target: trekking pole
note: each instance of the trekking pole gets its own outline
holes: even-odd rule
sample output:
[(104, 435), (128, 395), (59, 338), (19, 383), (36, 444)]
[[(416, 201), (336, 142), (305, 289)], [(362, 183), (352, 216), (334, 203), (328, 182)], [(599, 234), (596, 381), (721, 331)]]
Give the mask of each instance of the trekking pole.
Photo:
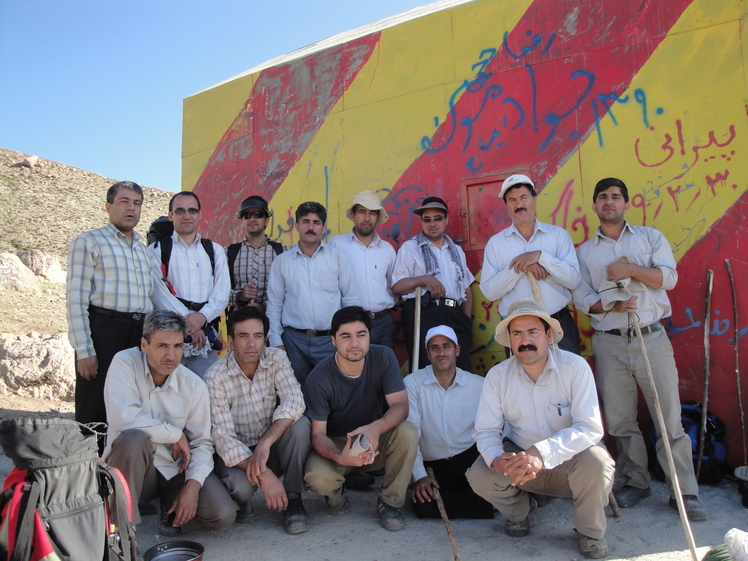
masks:
[(415, 307), (414, 330), (413, 350), (412, 357), (413, 364), (411, 364), (411, 372), (415, 372), (418, 368), (420, 356), (420, 339), (421, 317), (421, 297), (422, 287), (418, 286), (415, 290)]
[(714, 273), (710, 268), (707, 273), (707, 292), (705, 308), (704, 327), (704, 340), (705, 358), (704, 391), (702, 403), (701, 424), (700, 429), (698, 453), (698, 457), (696, 469), (696, 479), (699, 479), (705, 443), (707, 423), (707, 407), (710, 366), (710, 341), (709, 337), (710, 333), (710, 315)]
[(666, 455), (671, 478), (671, 482), (681, 520), (693, 561), (698, 561), (694, 539), (683, 501), (679, 481), (675, 468), (674, 461), (667, 431), (665, 429), (665, 424), (660, 403), (642, 333), (638, 322), (634, 313), (628, 313), (629, 320), (634, 326), (637, 337), (641, 347), (650, 386), (651, 386), (653, 403), (656, 414), (656, 420)]
[[(455, 535), (452, 528), (451, 523), (447, 515), (445, 507), (439, 489), (434, 487), (433, 490), (439, 511), (451, 544), (454, 561), (461, 561), (458, 546)], [(429, 477), (435, 479), (433, 470), (430, 466), (427, 470)]]
[(742, 434), (743, 456), (743, 466), (748, 465), (748, 454), (746, 450), (746, 433), (744, 412), (741, 391), (741, 383), (739, 371), (739, 348), (738, 344), (739, 334), (738, 311), (735, 283), (732, 267), (729, 259), (725, 259), (731, 285), (733, 307), (734, 345), (735, 369), (737, 387), (737, 398), (739, 406)]

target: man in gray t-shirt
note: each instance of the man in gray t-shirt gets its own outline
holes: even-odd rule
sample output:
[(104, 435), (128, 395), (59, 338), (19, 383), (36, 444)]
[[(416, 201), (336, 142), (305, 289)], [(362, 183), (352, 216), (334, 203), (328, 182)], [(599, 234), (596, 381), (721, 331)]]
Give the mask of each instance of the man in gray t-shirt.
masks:
[(405, 526), (401, 512), (417, 451), (418, 437), (416, 427), (406, 420), (408, 413), (407, 393), (393, 351), (385, 346), (370, 346), (370, 315), (359, 306), (348, 306), (336, 312), (331, 321), (331, 334), (336, 353), (320, 362), (311, 372), (303, 388), (307, 406), (306, 415), (310, 418), (313, 450), (306, 463), (305, 481), (311, 490), (326, 497), (328, 510), (332, 515), (343, 515), (349, 510), (349, 502), (345, 492), (345, 475), (353, 471), (373, 471), (384, 468), (385, 474), (377, 505), (381, 524), (387, 530), (400, 530)]

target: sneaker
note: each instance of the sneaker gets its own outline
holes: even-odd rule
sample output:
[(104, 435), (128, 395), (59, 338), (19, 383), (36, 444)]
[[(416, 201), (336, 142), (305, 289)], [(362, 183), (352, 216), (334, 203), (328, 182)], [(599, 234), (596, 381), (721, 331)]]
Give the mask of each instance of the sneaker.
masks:
[(624, 485), (621, 489), (614, 493), (614, 496), (619, 507), (624, 508), (630, 508), (636, 506), (642, 498), (650, 497), (651, 493), (650, 486), (642, 489), (629, 485)]
[(344, 500), (343, 504), (337, 507), (331, 506), (329, 502), (329, 498), (326, 497), (327, 505), (327, 510), (331, 515), (336, 516), (342, 516), (348, 513), (350, 509), (350, 503), (348, 497), (344, 494)]
[(577, 532), (578, 536), (578, 544), (580, 551), (585, 557), (593, 559), (598, 559), (606, 557), (608, 554), (608, 545), (605, 538), (597, 539), (589, 537)]
[[(683, 495), (684, 506), (689, 520), (692, 521), (704, 521), (708, 517), (705, 509), (696, 496), (692, 495)], [(669, 500), (669, 506), (677, 511), (678, 508), (676, 499), (671, 497)]]
[(375, 477), (369, 473), (354, 471), (345, 475), (345, 483), (347, 488), (357, 490), (365, 490), (371, 487), (375, 482)]
[(158, 531), (159, 534), (165, 537), (175, 537), (181, 535), (181, 528), (173, 526), (173, 522), (175, 517), (175, 513), (168, 514), (168, 511), (170, 507), (166, 502), (162, 500), (160, 506), (161, 513), (159, 518)]
[(383, 501), (381, 497), (379, 497), (377, 503), (377, 509), (382, 527), (390, 531), (398, 531), (403, 529), (405, 525), (404, 518), (400, 509), (386, 504)]
[(290, 534), (298, 534), (303, 533), (309, 530), (310, 526), (309, 520), (300, 495), (289, 496), (288, 507), (283, 511), (284, 523), (286, 531)]
[(524, 537), (528, 535), (530, 531), (530, 526), (529, 515), (526, 518), (520, 521), (512, 521), (508, 519), (505, 520), (504, 528), (506, 534), (512, 537)]
[(236, 523), (246, 524), (250, 524), (259, 521), (259, 516), (255, 512), (251, 503), (251, 501), (247, 501), (247, 502), (239, 504), (239, 508), (237, 512), (236, 519)]

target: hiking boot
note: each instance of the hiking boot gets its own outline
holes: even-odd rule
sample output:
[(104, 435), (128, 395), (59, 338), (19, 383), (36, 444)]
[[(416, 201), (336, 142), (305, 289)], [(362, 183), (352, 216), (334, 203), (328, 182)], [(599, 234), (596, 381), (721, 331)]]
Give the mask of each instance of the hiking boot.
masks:
[[(707, 514), (705, 509), (696, 496), (692, 495), (683, 495), (683, 499), (685, 510), (690, 521), (701, 521), (706, 520)], [(671, 497), (669, 500), (669, 506), (677, 510), (678, 508), (676, 499)]]
[(506, 534), (512, 537), (524, 537), (529, 534), (530, 528), (529, 515), (526, 518), (520, 521), (512, 521), (508, 519), (505, 520), (504, 528)]
[(365, 490), (371, 487), (375, 482), (375, 477), (369, 473), (354, 471), (345, 475), (345, 483), (347, 488), (357, 490)]
[(642, 498), (650, 497), (651, 491), (650, 486), (642, 489), (629, 485), (625, 485), (618, 491), (613, 493), (619, 507), (624, 508), (630, 508), (636, 506)]
[(249, 524), (259, 521), (259, 516), (255, 512), (251, 503), (251, 501), (247, 501), (247, 502), (239, 504), (239, 508), (237, 512), (235, 522), (242, 524)]
[(168, 514), (168, 511), (170, 507), (166, 502), (162, 500), (160, 506), (161, 513), (159, 518), (158, 531), (159, 534), (165, 537), (175, 537), (181, 535), (181, 528), (173, 526), (173, 522), (175, 517), (175, 513)]
[(298, 534), (303, 533), (309, 530), (310, 526), (309, 520), (300, 496), (289, 496), (288, 507), (283, 511), (284, 523), (286, 531), (290, 534)]
[(530, 506), (531, 510), (545, 506), (551, 502), (552, 497), (545, 495), (533, 493), (529, 493), (529, 498)]
[(331, 515), (336, 516), (342, 516), (348, 513), (350, 509), (350, 503), (348, 497), (344, 494), (344, 501), (342, 505), (335, 507), (330, 505), (329, 498), (326, 497), (327, 505), (327, 510)]
[(608, 554), (608, 545), (605, 538), (597, 539), (589, 537), (577, 532), (578, 536), (578, 544), (580, 551), (585, 557), (593, 559), (598, 559), (606, 557)]
[(403, 529), (405, 525), (403, 516), (400, 509), (384, 503), (381, 497), (379, 497), (377, 503), (377, 509), (382, 527), (390, 531), (398, 531)]

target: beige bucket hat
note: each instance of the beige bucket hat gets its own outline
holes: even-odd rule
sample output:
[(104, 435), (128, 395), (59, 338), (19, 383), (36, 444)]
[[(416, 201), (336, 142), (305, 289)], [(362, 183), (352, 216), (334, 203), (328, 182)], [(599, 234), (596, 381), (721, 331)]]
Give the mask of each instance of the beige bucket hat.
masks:
[(345, 214), (347, 218), (353, 221), (354, 213), (353, 209), (354, 209), (356, 205), (360, 205), (370, 210), (379, 211), (379, 215), (377, 223), (379, 225), (383, 225), (388, 219), (388, 215), (384, 208), (378, 195), (372, 190), (364, 190), (354, 196), (353, 201)]
[(533, 300), (518, 300), (510, 306), (507, 317), (502, 320), (496, 327), (495, 338), (497, 342), (507, 347), (511, 347), (509, 336), (509, 325), (514, 318), (521, 316), (530, 315), (535, 316), (544, 320), (550, 325), (553, 337), (553, 343), (558, 343), (563, 337), (563, 331), (558, 320), (551, 317), (541, 304)]

